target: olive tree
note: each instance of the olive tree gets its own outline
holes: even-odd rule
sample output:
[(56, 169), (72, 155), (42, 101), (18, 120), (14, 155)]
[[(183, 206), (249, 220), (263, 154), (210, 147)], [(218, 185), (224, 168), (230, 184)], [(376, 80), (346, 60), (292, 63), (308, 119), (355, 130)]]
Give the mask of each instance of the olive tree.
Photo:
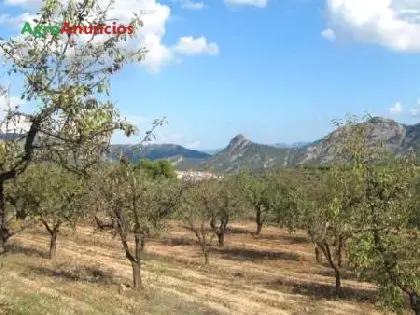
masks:
[[(23, 173), (35, 156), (40, 155), (74, 170), (83, 169), (96, 162), (108, 145), (113, 129), (124, 129), (128, 135), (134, 131), (132, 126), (121, 120), (112, 102), (108, 97), (110, 89), (110, 75), (121, 70), (126, 63), (143, 59), (144, 51), (126, 49), (119, 43), (130, 38), (126, 35), (110, 35), (105, 37), (96, 33), (79, 38), (77, 34), (64, 34), (56, 35), (49, 33), (40, 36), (33, 36), (29, 34), (7, 40), (0, 39), (0, 57), (6, 71), (13, 78), (24, 79), (24, 86), (20, 97), (29, 103), (29, 109), (10, 107), (1, 123), (2, 131), (16, 134), (7, 141), (2, 142), (0, 150), (0, 254), (5, 252), (5, 243), (14, 233), (8, 223), (12, 218), (6, 211), (4, 196), (4, 187), (5, 183)], [(68, 1), (46, 0), (33, 22), (39, 25), (61, 25), (64, 21), (76, 26), (85, 24), (104, 25), (110, 21), (108, 14), (112, 0), (105, 4), (100, 0)], [(136, 16), (132, 23), (134, 29), (140, 26), (142, 22)], [(25, 123), (24, 132), (16, 132), (17, 126)]]

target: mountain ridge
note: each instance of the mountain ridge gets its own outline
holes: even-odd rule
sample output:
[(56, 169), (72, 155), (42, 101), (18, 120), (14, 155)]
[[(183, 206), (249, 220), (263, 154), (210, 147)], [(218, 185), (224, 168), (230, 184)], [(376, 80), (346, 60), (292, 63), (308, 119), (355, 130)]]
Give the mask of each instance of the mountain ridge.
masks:
[[(211, 154), (198, 150), (187, 149), (180, 145), (172, 144), (122, 145), (115, 144), (111, 145), (111, 153), (108, 157), (112, 160), (117, 160), (121, 152), (134, 162), (138, 162), (141, 159), (166, 159), (172, 162), (176, 168), (182, 170), (189, 169), (208, 170), (216, 172), (229, 173), (245, 168), (253, 170), (261, 170), (274, 166), (290, 166), (302, 164), (326, 164), (332, 161), (334, 148), (340, 139), (336, 129), (322, 138), (309, 142), (300, 142), (288, 145), (282, 144), (272, 145), (253, 142), (243, 134), (238, 134), (231, 139), (226, 147)], [(391, 119), (377, 116), (370, 119), (365, 123), (373, 127), (370, 135), (371, 141), (378, 139), (385, 141), (387, 148), (395, 155), (400, 155), (411, 148), (420, 152), (420, 123), (411, 125), (397, 122)]]

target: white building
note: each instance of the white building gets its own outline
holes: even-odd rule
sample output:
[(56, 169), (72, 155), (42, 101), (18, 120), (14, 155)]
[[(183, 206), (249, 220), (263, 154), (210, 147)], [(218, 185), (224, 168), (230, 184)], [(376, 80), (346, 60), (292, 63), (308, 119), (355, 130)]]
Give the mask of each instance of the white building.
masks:
[(218, 176), (208, 171), (202, 171), (204, 172), (198, 171), (177, 171), (177, 177), (180, 179), (188, 179), (199, 180), (215, 178), (222, 178), (222, 176)]

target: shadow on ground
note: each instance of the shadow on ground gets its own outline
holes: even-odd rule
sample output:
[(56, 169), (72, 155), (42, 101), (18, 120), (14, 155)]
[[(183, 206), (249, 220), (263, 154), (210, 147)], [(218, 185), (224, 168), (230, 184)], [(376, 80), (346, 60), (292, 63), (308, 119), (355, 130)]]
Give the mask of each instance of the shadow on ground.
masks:
[[(341, 279), (344, 280), (353, 280), (357, 281), (358, 280), (357, 275), (353, 273), (348, 271), (343, 270), (339, 273), (341, 274)], [(325, 267), (329, 268), (328, 270), (324, 270), (317, 272), (318, 274), (323, 276), (335, 278), (335, 274), (328, 264), (325, 264)]]
[(6, 249), (8, 253), (15, 254), (23, 254), (27, 256), (31, 256), (44, 258), (44, 259), (48, 258), (48, 254), (47, 251), (43, 251), (37, 248), (23, 246), (19, 244), (7, 244), (7, 245)]
[(118, 283), (114, 279), (112, 273), (106, 272), (94, 267), (86, 266), (69, 267), (69, 266), (64, 265), (62, 266), (58, 266), (56, 270), (45, 267), (35, 266), (31, 266), (29, 269), (35, 273), (48, 276), (61, 278), (65, 280), (78, 282), (78, 281), (91, 283), (102, 284), (114, 284)]
[[(261, 284), (267, 288), (280, 290), (284, 292), (289, 292), (293, 294), (299, 294), (304, 295), (317, 300), (321, 299), (332, 300), (336, 300), (337, 298), (335, 292), (334, 279), (332, 279), (331, 285), (315, 283), (298, 283), (287, 280), (281, 279), (277, 279), (275, 280), (266, 282)], [(345, 286), (341, 288), (341, 294), (339, 299), (343, 300), (352, 301), (366, 301), (375, 302), (377, 297), (375, 292), (370, 290), (351, 288)]]
[(223, 259), (234, 260), (248, 260), (252, 261), (259, 260), (292, 260), (299, 261), (300, 259), (298, 255), (292, 253), (284, 252), (280, 252), (268, 251), (252, 249), (248, 248), (227, 247), (225, 248), (216, 248), (212, 250), (216, 253), (219, 253)]
[(162, 244), (169, 246), (188, 246), (197, 245), (197, 241), (192, 239), (185, 238), (179, 237), (169, 237), (171, 238), (166, 238), (161, 241)]

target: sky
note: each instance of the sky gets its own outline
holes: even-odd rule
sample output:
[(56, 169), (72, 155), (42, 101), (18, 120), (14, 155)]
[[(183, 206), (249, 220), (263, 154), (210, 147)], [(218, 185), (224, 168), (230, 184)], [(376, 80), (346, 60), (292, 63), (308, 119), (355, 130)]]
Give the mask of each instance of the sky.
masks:
[[(149, 50), (143, 63), (130, 65), (112, 79), (112, 96), (122, 114), (145, 132), (155, 118), (166, 117), (168, 124), (157, 129), (155, 142), (180, 144), (191, 149), (206, 150), (224, 148), (232, 137), (240, 133), (258, 143), (288, 143), (317, 140), (332, 130), (331, 120), (344, 117), (346, 113), (361, 115), (365, 113), (386, 117), (408, 124), (419, 123), (420, 112), (420, 0), (182, 0), (117, 0), (110, 13), (122, 21), (128, 21), (134, 12), (145, 12), (140, 36), (135, 44)], [(9, 37), (18, 34), (25, 23), (39, 8), (41, 0), (1, 0), (0, 5), (0, 37)], [(140, 137), (128, 138), (116, 133), (112, 143), (137, 143)], [(19, 95), (19, 82), (10, 82), (15, 88), (13, 92)]]

